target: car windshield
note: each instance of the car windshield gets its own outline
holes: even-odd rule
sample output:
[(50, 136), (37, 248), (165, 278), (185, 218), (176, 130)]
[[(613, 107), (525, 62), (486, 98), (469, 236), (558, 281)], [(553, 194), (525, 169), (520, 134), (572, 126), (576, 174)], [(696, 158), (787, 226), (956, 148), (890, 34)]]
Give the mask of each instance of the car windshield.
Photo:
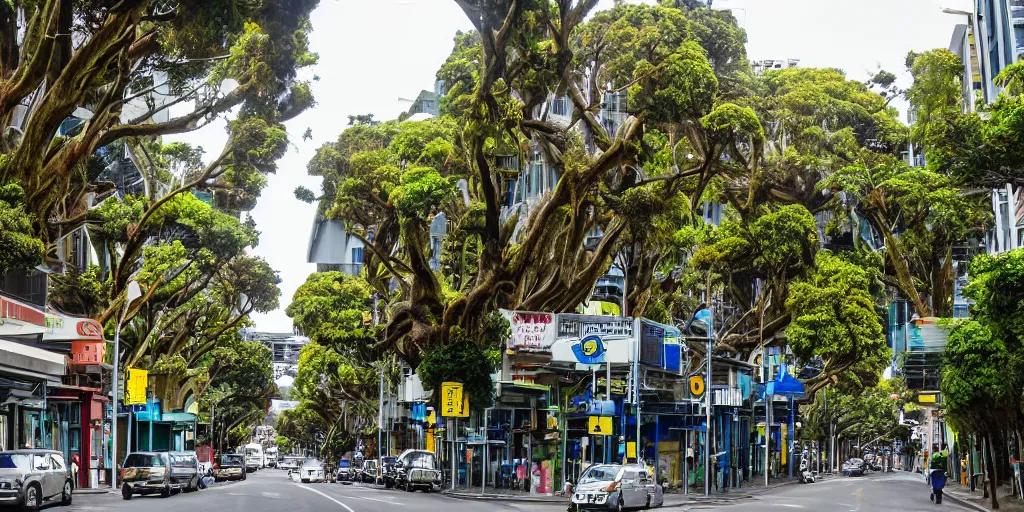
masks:
[(608, 465), (604, 466), (597, 466), (589, 468), (581, 477), (580, 480), (580, 484), (593, 482), (614, 481), (622, 466)]
[(176, 467), (191, 467), (196, 465), (196, 461), (195, 457), (190, 455), (184, 454), (170, 454), (172, 464)]
[(420, 468), (435, 469), (435, 458), (433, 453), (425, 452), (413, 453), (405, 457), (405, 463), (407, 467), (416, 468)]
[(364, 469), (369, 470), (373, 470), (376, 466), (376, 461), (366, 461), (364, 464)]
[(855, 458), (853, 459), (851, 459), (847, 462), (850, 464), (859, 464), (864, 461), (860, 460), (862, 459)]
[(0, 469), (13, 469), (17, 468), (22, 469), (27, 469), (31, 467), (31, 455), (15, 453), (13, 454), (4, 454), (0, 455)]
[(129, 454), (125, 462), (124, 466), (130, 468), (140, 468), (162, 466), (164, 465), (161, 456), (156, 454), (142, 454), (136, 453), (134, 454)]
[(242, 465), (244, 462), (244, 458), (240, 455), (223, 455), (221, 458), (221, 466), (229, 466)]
[(347, 468), (351, 467), (351, 465), (350, 461), (346, 460), (342, 460), (341, 462), (340, 460), (339, 467), (342, 468)]

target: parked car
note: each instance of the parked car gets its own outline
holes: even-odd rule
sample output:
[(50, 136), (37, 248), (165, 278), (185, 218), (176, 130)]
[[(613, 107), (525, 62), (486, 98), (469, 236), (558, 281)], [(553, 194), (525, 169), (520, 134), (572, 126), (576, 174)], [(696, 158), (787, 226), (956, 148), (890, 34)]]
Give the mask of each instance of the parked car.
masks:
[(198, 458), (195, 452), (169, 452), (171, 467), (171, 476), (172, 486), (176, 485), (186, 492), (191, 492), (199, 490), (199, 481), (201, 477), (199, 466)]
[(36, 511), (47, 501), (57, 501), (66, 506), (72, 503), (73, 480), (69, 469), (60, 452), (48, 450), (19, 450), (0, 452), (0, 505), (15, 506), (22, 506), (25, 510)]
[(655, 483), (645, 467), (637, 465), (600, 464), (589, 467), (581, 476), (573, 491), (572, 502), (578, 510), (618, 510), (657, 507), (663, 505), (663, 492), (660, 485)]
[(170, 455), (166, 452), (133, 452), (126, 457), (121, 469), (121, 474), (120, 478), (122, 482), (121, 490), (123, 499), (130, 500), (134, 494), (153, 494), (158, 493), (165, 498), (171, 495), (172, 491), (180, 489), (181, 485), (172, 481)]
[(303, 483), (320, 482), (324, 482), (326, 479), (323, 463), (317, 459), (307, 459), (302, 465), (299, 470), (300, 481)]
[(397, 457), (381, 457), (377, 466), (378, 474), (375, 483), (389, 489), (394, 487), (397, 476), (397, 468), (396, 470)]
[(351, 462), (349, 469), (349, 473), (348, 480), (352, 482), (357, 482), (362, 480), (363, 463), (363, 459), (357, 459)]
[(286, 470), (290, 473), (296, 471), (298, 471), (301, 466), (304, 459), (301, 457), (284, 457), (278, 465), (279, 470), (280, 469)]
[(850, 476), (863, 476), (865, 473), (865, 464), (863, 460), (859, 458), (852, 458), (843, 463), (842, 468), (842, 474)]
[(219, 463), (215, 466), (213, 475), (216, 481), (237, 480), (244, 480), (248, 477), (245, 468), (245, 464), (244, 455), (240, 454), (225, 454), (221, 456)]
[(429, 493), (436, 485), (439, 491), (442, 484), (442, 473), (438, 467), (435, 453), (424, 450), (407, 450), (399, 456), (396, 464), (397, 472), (396, 487), (411, 492), (421, 489)]
[(362, 469), (361, 468), (360, 478), (363, 483), (375, 483), (378, 476), (377, 469), (377, 461), (372, 459), (364, 461)]
[(337, 482), (345, 482), (350, 480), (350, 472), (352, 465), (351, 461), (346, 458), (342, 458), (335, 472), (335, 478)]

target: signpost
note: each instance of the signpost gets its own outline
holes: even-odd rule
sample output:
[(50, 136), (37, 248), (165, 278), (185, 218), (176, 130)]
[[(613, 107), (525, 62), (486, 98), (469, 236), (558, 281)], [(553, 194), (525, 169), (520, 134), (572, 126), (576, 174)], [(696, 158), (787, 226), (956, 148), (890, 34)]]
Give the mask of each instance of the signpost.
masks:
[(148, 371), (134, 368), (129, 368), (127, 373), (124, 402), (125, 405), (131, 405), (146, 404), (147, 400), (148, 378)]
[(588, 431), (590, 434), (597, 435), (608, 436), (613, 434), (613, 427), (612, 423), (613, 417), (609, 416), (590, 416), (589, 419)]
[(455, 382), (443, 382), (441, 387), (442, 407), (442, 416), (454, 418), (464, 418), (469, 417), (469, 404), (468, 397), (464, 393), (463, 384)]

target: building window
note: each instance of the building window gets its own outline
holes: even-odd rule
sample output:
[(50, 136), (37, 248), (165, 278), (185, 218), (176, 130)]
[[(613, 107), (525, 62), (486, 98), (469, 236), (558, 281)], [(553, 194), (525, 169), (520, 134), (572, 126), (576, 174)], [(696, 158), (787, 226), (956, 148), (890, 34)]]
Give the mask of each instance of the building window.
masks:
[(554, 115), (564, 116), (568, 115), (567, 98), (565, 96), (552, 100), (551, 107), (551, 113)]
[(364, 260), (364, 247), (359, 247), (357, 248), (352, 248), (352, 263), (362, 264)]

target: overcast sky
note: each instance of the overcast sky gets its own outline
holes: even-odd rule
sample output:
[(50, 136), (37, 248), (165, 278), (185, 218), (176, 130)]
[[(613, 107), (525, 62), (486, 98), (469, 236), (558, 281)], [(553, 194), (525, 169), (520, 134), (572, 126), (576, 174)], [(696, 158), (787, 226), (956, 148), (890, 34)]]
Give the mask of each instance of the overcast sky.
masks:
[[(255, 315), (256, 330), (287, 333), (293, 324), (283, 312), (295, 290), (316, 267), (305, 260), (315, 207), (294, 199), (293, 189), (300, 184), (319, 192), (319, 178), (306, 176), (306, 164), (321, 144), (335, 139), (347, 123), (348, 115), (372, 113), (380, 120), (392, 119), (410, 106), (399, 98), (415, 98), (421, 89), (432, 89), (435, 73), (451, 50), (454, 33), (471, 26), (453, 0), (322, 0), (313, 15), (312, 49), (320, 55), (319, 64), (307, 75), (320, 77), (313, 87), (318, 105), (287, 124), (293, 147), (279, 163), (279, 172), (270, 177), (253, 215), (262, 234), (259, 246), (252, 252), (267, 259), (281, 275), (281, 309), (272, 313)], [(880, 67), (902, 75), (905, 53), (948, 46), (954, 25), (965, 21), (961, 17), (940, 12), (943, 7), (961, 7), (967, 0), (714, 0), (715, 7), (731, 7), (748, 34), (748, 54), (751, 59), (799, 59), (802, 67), (835, 67), (844, 70), (852, 78), (863, 79)], [(210, 153), (218, 153), (226, 138), (222, 123), (176, 139), (203, 146)], [(300, 139), (306, 128), (312, 128), (313, 140)], [(598, 9), (611, 7), (613, 0), (601, 0)]]

